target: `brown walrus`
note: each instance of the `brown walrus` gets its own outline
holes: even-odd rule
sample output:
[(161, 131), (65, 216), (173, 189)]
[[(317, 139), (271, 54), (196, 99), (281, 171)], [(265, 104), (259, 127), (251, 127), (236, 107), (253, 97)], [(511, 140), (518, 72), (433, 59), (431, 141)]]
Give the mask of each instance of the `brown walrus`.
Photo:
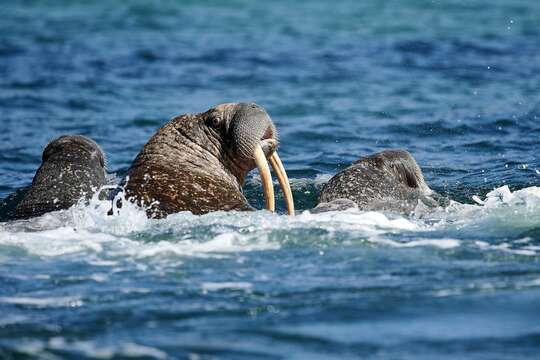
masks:
[(244, 180), (248, 172), (257, 167), (261, 175), (267, 210), (275, 211), (273, 187), (269, 168), (266, 158), (270, 160), (284, 194), (289, 214), (294, 214), (294, 205), (288, 177), (276, 151), (278, 144), (278, 133), (270, 117), (263, 108), (253, 103), (228, 103), (219, 105), (203, 113), (181, 115), (174, 118), (159, 130), (147, 143), (131, 165), (124, 186), (126, 198), (147, 208), (148, 215), (152, 217), (162, 217), (182, 211), (189, 211), (195, 214), (201, 214), (221, 210), (247, 210), (251, 208), (242, 191)]

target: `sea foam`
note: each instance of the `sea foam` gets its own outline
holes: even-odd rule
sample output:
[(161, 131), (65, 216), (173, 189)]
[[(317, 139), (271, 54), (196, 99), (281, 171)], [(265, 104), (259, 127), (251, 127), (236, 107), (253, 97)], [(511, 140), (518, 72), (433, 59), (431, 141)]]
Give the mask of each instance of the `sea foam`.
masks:
[[(32, 255), (48, 257), (82, 254), (88, 255), (88, 261), (113, 263), (120, 259), (160, 258), (165, 257), (225, 257), (243, 252), (277, 250), (284, 246), (312, 246), (359, 243), (365, 241), (375, 244), (399, 248), (432, 247), (443, 249), (452, 249), (466, 244), (481, 249), (510, 252), (520, 255), (535, 256), (539, 254), (538, 246), (527, 242), (526, 232), (540, 228), (540, 187), (531, 187), (512, 192), (506, 186), (491, 191), (483, 200), (476, 197), (477, 205), (452, 203), (446, 208), (435, 209), (428, 215), (406, 217), (370, 211), (366, 212), (353, 209), (316, 214), (304, 211), (293, 217), (275, 214), (266, 211), (244, 212), (219, 212), (198, 216), (185, 212), (172, 215), (164, 219), (148, 219), (144, 210), (125, 200), (122, 208), (113, 216), (107, 215), (112, 202), (92, 199), (90, 204), (78, 204), (68, 210), (52, 213), (33, 219), (0, 224), (0, 249), (15, 248)], [(406, 235), (396, 238), (395, 234)]]

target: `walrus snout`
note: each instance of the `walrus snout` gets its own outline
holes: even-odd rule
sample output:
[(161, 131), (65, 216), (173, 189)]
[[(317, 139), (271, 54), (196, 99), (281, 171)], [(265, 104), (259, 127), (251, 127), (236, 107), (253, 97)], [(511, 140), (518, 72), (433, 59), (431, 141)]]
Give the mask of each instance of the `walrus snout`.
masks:
[(294, 215), (294, 202), (289, 180), (286, 172), (277, 152), (277, 148), (279, 145), (279, 138), (277, 130), (272, 120), (264, 108), (254, 103), (237, 103), (234, 109), (229, 126), (231, 135), (232, 144), (238, 156), (254, 161), (257, 168), (260, 174), (266, 203), (266, 208), (271, 211), (275, 211), (275, 203), (272, 179), (267, 160), (268, 159), (277, 177), (285, 198), (287, 208), (290, 215)]
[(229, 128), (231, 144), (236, 154), (246, 159), (253, 159), (253, 155), (256, 147), (266, 140), (274, 140), (276, 147), (279, 145), (279, 138), (277, 130), (272, 120), (265, 110), (257, 104), (251, 103), (238, 103), (235, 107), (230, 119)]

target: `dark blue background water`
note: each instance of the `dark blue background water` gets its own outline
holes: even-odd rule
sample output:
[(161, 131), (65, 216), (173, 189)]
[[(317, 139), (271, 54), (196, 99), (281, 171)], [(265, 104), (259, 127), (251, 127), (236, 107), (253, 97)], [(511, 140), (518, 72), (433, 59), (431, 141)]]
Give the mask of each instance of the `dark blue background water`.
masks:
[[(281, 134), (280, 152), (294, 187), (298, 209), (314, 207), (322, 182), (360, 156), (387, 148), (406, 148), (414, 154), (432, 187), (463, 203), (504, 185), (517, 192), (491, 207), (463, 206), (426, 218), (406, 219), (378, 214), (351, 213), (317, 216), (306, 214), (294, 220), (267, 214), (216, 214), (200, 217), (182, 214), (163, 221), (147, 221), (135, 209), (118, 219), (109, 219), (95, 209), (78, 209), (66, 217), (51, 215), (30, 224), (7, 224), (0, 228), (0, 358), (34, 357), (267, 358), (537, 358), (540, 345), (540, 197), (540, 76), (540, 3), (532, 0), (418, 1), (246, 1), (3, 1), (0, 7), (0, 198), (31, 182), (46, 142), (60, 134), (75, 133), (92, 136), (109, 154), (109, 170), (121, 177), (148, 138), (171, 117), (185, 112), (201, 112), (217, 104), (234, 101), (254, 101), (267, 108)], [(261, 206), (260, 184), (253, 178), (245, 190), (253, 204)]]

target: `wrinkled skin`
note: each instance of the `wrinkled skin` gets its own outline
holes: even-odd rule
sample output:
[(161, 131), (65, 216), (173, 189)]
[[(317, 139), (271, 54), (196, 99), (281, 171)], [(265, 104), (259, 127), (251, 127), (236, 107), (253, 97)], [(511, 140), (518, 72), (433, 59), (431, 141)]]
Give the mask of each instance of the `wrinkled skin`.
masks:
[(190, 211), (196, 215), (221, 210), (247, 210), (252, 209), (242, 192), (242, 186), (247, 173), (256, 167), (253, 157), (254, 149), (260, 145), (267, 158), (275, 151), (278, 144), (277, 131), (271, 119), (262, 107), (251, 103), (231, 103), (220, 105), (203, 113), (177, 116), (158, 131), (149, 141), (138, 155), (129, 169), (125, 187), (126, 197), (147, 208), (148, 216), (159, 218), (182, 211)]
[(42, 154), (42, 163), (36, 174), (30, 187), (23, 198), (15, 208), (12, 218), (17, 219), (22, 219), (39, 216), (49, 212), (66, 209), (72, 206), (82, 199), (90, 199), (106, 182), (105, 155), (101, 148), (92, 140), (83, 136), (62, 136), (49, 143)]
[(319, 212), (337, 210), (355, 207), (361, 210), (388, 211), (410, 214), (416, 207), (420, 201), (429, 206), (437, 206), (436, 199), (438, 195), (431, 190), (426, 183), (420, 168), (412, 156), (405, 150), (387, 150), (360, 159), (330, 179), (323, 189), (320, 197), (319, 204), (312, 212)]

